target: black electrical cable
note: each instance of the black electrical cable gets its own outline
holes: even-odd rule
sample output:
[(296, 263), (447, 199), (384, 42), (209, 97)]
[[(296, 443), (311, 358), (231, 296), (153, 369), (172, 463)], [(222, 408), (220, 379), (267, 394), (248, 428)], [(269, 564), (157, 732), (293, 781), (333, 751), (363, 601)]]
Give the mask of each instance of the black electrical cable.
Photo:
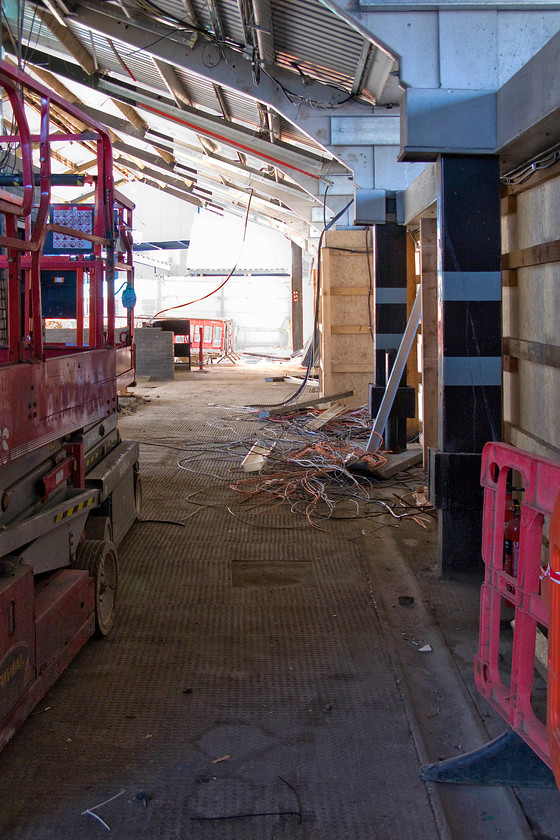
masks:
[[(239, 254), (239, 255), (233, 267), (223, 282), (216, 288), (207, 294), (196, 299), (161, 310), (154, 315), (148, 323), (153, 323), (156, 318), (164, 313), (197, 303), (206, 299), (217, 293), (230, 279), (236, 271), (241, 255), (241, 248)], [(248, 224), (250, 208), (253, 195), (253, 190), (251, 190), (246, 211), (242, 241), (241, 246), (245, 241)]]
[(368, 315), (370, 335), (373, 344), (375, 344), (374, 335), (372, 305), (374, 291), (373, 286), (373, 278), (372, 265), (370, 261), (370, 256), (373, 261), (373, 247), (370, 247), (370, 242), (369, 237), (372, 236), (370, 228), (366, 228), (365, 236), (366, 244), (366, 259), (368, 270), (369, 283), (368, 300)]
[[(318, 328), (321, 282), (321, 251), (323, 239), (325, 234), (348, 209), (354, 203), (353, 197), (344, 208), (324, 227), (319, 239), (318, 250), (317, 273), (317, 283), (315, 301), (314, 323), (313, 328), (311, 350), (308, 355), (308, 360), (305, 375), (301, 385), (298, 388), (295, 393), (285, 400), (279, 403), (259, 406), (264, 409), (269, 408), (277, 408), (288, 404), (295, 400), (303, 391), (308, 381), (311, 369), (315, 360), (315, 356), (316, 336)], [(326, 215), (326, 199), (328, 187), (325, 192), (324, 209)]]

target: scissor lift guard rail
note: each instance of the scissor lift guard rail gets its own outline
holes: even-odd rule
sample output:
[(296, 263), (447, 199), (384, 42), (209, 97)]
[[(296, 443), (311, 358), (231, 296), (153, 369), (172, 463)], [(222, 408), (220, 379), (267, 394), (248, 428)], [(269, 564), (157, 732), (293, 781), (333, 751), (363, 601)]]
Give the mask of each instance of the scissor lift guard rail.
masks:
[[(115, 269), (126, 272), (129, 302), (133, 285), (132, 244), (132, 203), (114, 192), (111, 145), (107, 129), (5, 61), (0, 61), (0, 83), (12, 113), (12, 133), (0, 135), (4, 163), (13, 165), (0, 173), (0, 474), (0, 744), (1, 748), (92, 633), (107, 634), (114, 621), (118, 575), (116, 548), (135, 519), (140, 488), (138, 476), (138, 444), (121, 441), (117, 426), (118, 391), (134, 380), (132, 309), (128, 309), (127, 326), (115, 342)], [(92, 175), (51, 175), (51, 159), (57, 145), (70, 142), (86, 143), (93, 157)], [(55, 307), (76, 322), (76, 341), (71, 345), (44, 342), (44, 321)], [(50, 197), (53, 182), (60, 187), (90, 184), (95, 197), (92, 205), (57, 205), (58, 219)], [(39, 134), (33, 134), (27, 118), (29, 105), (41, 112)]]

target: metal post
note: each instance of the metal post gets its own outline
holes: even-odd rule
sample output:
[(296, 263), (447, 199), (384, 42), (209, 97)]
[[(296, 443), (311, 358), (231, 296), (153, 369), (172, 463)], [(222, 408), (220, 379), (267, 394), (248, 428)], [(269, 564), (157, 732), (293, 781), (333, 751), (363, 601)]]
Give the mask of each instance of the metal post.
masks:
[(367, 451), (372, 452), (377, 450), (380, 446), (391, 408), (405, 368), (409, 353), (416, 335), (421, 315), (421, 292), (418, 290), (406, 327), (385, 391), (373, 427), (368, 443)]

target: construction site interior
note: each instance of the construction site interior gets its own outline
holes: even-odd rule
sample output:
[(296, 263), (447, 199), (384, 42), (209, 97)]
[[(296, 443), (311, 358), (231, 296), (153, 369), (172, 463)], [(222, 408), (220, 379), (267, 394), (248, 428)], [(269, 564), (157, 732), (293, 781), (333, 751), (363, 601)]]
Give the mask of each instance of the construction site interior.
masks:
[(59, 840), (64, 837), (177, 840), (560, 840), (560, 0), (2, 0), (0, 146), (0, 836), (5, 840)]

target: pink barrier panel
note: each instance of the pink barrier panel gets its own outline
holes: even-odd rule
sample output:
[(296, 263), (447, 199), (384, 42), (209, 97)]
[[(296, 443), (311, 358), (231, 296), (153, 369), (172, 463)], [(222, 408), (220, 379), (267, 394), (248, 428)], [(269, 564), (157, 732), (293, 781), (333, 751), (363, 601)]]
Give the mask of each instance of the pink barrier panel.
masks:
[[(544, 516), (551, 517), (560, 489), (560, 465), (502, 443), (488, 443), (483, 450), (481, 480), (484, 491), (482, 554), (485, 565), (485, 580), (481, 589), (479, 650), (475, 660), (475, 679), (478, 690), (538, 755), (551, 767), (551, 758), (546, 726), (535, 715), (532, 704), (537, 623), (548, 629), (551, 578), (549, 568), (541, 566)], [(505, 572), (503, 566), (506, 483), (510, 468), (521, 475), (525, 493), (521, 508), (518, 576), (514, 578)], [(502, 600), (515, 603), (515, 619), (511, 670), (508, 686), (502, 678), (499, 646)]]
[(551, 624), (549, 630), (549, 668), (548, 673), (549, 679), (548, 692), (547, 725), (551, 756), (551, 762), (557, 784), (560, 789), (560, 496), (559, 494), (550, 524), (550, 547), (548, 576), (551, 582), (550, 587), (550, 604)]

